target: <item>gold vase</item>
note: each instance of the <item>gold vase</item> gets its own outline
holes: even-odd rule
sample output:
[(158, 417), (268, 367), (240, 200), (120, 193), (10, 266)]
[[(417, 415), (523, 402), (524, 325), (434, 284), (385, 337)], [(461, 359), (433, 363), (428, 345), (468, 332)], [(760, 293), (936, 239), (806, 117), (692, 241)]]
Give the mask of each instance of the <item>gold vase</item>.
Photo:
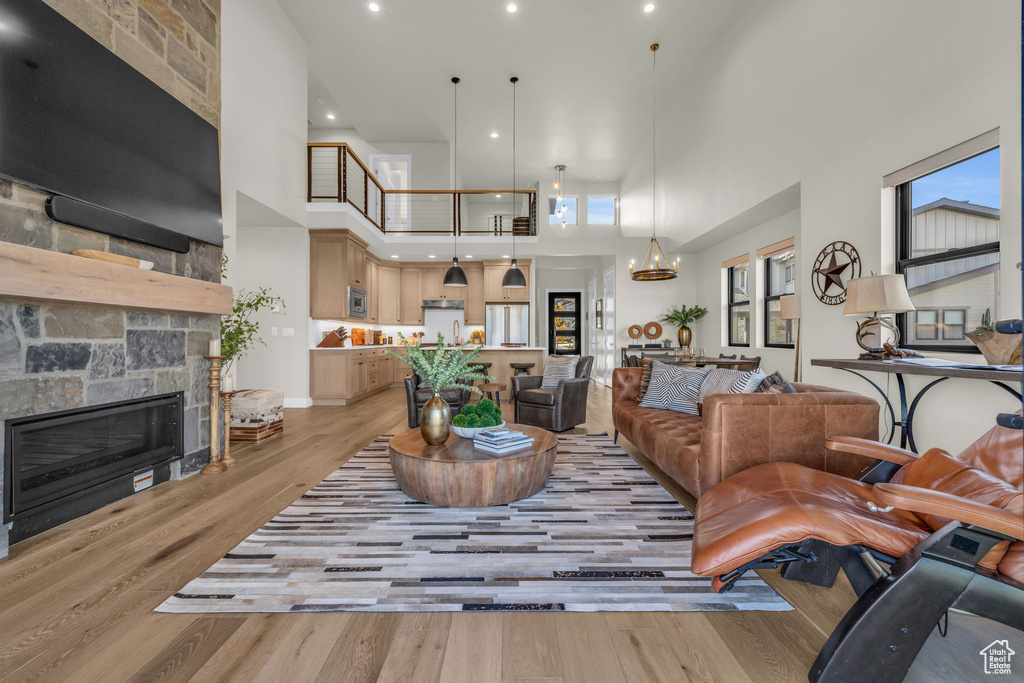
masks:
[(685, 348), (691, 345), (692, 337), (692, 330), (686, 325), (680, 327), (678, 334), (678, 340), (681, 348)]
[(420, 417), (420, 428), (422, 437), (428, 445), (441, 445), (446, 442), (450, 434), (451, 412), (449, 404), (438, 394), (434, 394), (423, 406)]

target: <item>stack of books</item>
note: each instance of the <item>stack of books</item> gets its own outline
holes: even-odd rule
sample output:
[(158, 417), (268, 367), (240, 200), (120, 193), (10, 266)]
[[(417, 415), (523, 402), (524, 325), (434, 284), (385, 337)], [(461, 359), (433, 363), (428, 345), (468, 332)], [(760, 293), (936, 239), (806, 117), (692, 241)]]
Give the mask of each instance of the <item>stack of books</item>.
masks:
[(513, 431), (503, 428), (491, 428), (478, 433), (474, 439), (475, 448), (494, 454), (503, 454), (528, 448), (532, 445), (534, 438), (518, 431)]

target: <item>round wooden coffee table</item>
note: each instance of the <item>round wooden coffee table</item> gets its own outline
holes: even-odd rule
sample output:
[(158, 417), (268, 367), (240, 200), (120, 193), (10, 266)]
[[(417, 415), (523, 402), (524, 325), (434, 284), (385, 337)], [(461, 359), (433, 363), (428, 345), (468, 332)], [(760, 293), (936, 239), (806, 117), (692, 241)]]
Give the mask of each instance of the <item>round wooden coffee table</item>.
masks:
[(402, 491), (415, 500), (444, 507), (480, 507), (504, 505), (533, 495), (542, 489), (552, 470), (557, 453), (557, 436), (546, 430), (530, 426), (507, 423), (506, 428), (525, 433), (535, 438), (530, 448), (501, 455), (492, 454), (475, 448), (472, 440), (459, 437), (453, 432), (445, 444), (431, 447), (425, 443), (418, 428), (408, 430), (391, 438), (389, 446), (392, 469)]

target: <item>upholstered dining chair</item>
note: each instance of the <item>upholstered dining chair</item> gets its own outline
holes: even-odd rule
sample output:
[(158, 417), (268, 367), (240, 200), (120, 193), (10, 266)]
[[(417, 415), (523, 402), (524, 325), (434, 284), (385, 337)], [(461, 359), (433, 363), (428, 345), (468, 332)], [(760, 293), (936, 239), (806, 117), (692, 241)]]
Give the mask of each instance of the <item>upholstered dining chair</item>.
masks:
[[(408, 423), (409, 428), (419, 427), (419, 419), (423, 406), (433, 395), (433, 391), (428, 385), (420, 386), (424, 383), (418, 375), (412, 374), (405, 378), (405, 386), (407, 397)], [(449, 404), (453, 416), (459, 413), (464, 405), (469, 402), (471, 392), (468, 387), (470, 383), (464, 380), (457, 380), (458, 384), (467, 386), (464, 388), (458, 388), (441, 390), (441, 397)]]
[(594, 360), (594, 356), (581, 356), (577, 364), (574, 378), (560, 381), (555, 389), (542, 389), (543, 375), (536, 375), (512, 377), (515, 398), (515, 422), (539, 427), (558, 432), (565, 431), (585, 422), (589, 384)]

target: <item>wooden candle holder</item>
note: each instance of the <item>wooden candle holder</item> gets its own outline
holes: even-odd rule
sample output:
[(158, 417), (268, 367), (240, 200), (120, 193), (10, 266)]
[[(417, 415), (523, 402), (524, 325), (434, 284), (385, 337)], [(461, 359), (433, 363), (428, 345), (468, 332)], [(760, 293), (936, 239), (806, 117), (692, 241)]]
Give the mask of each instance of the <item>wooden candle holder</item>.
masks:
[(223, 399), (223, 421), (224, 443), (221, 460), (228, 467), (233, 466), (237, 462), (230, 454), (230, 430), (232, 397), (235, 392), (234, 391), (220, 393)]
[(201, 470), (201, 474), (212, 474), (226, 471), (228, 465), (222, 461), (219, 441), (220, 417), (220, 362), (225, 356), (203, 356), (211, 362), (210, 371), (210, 414), (209, 418), (210, 428), (210, 456), (209, 463)]

